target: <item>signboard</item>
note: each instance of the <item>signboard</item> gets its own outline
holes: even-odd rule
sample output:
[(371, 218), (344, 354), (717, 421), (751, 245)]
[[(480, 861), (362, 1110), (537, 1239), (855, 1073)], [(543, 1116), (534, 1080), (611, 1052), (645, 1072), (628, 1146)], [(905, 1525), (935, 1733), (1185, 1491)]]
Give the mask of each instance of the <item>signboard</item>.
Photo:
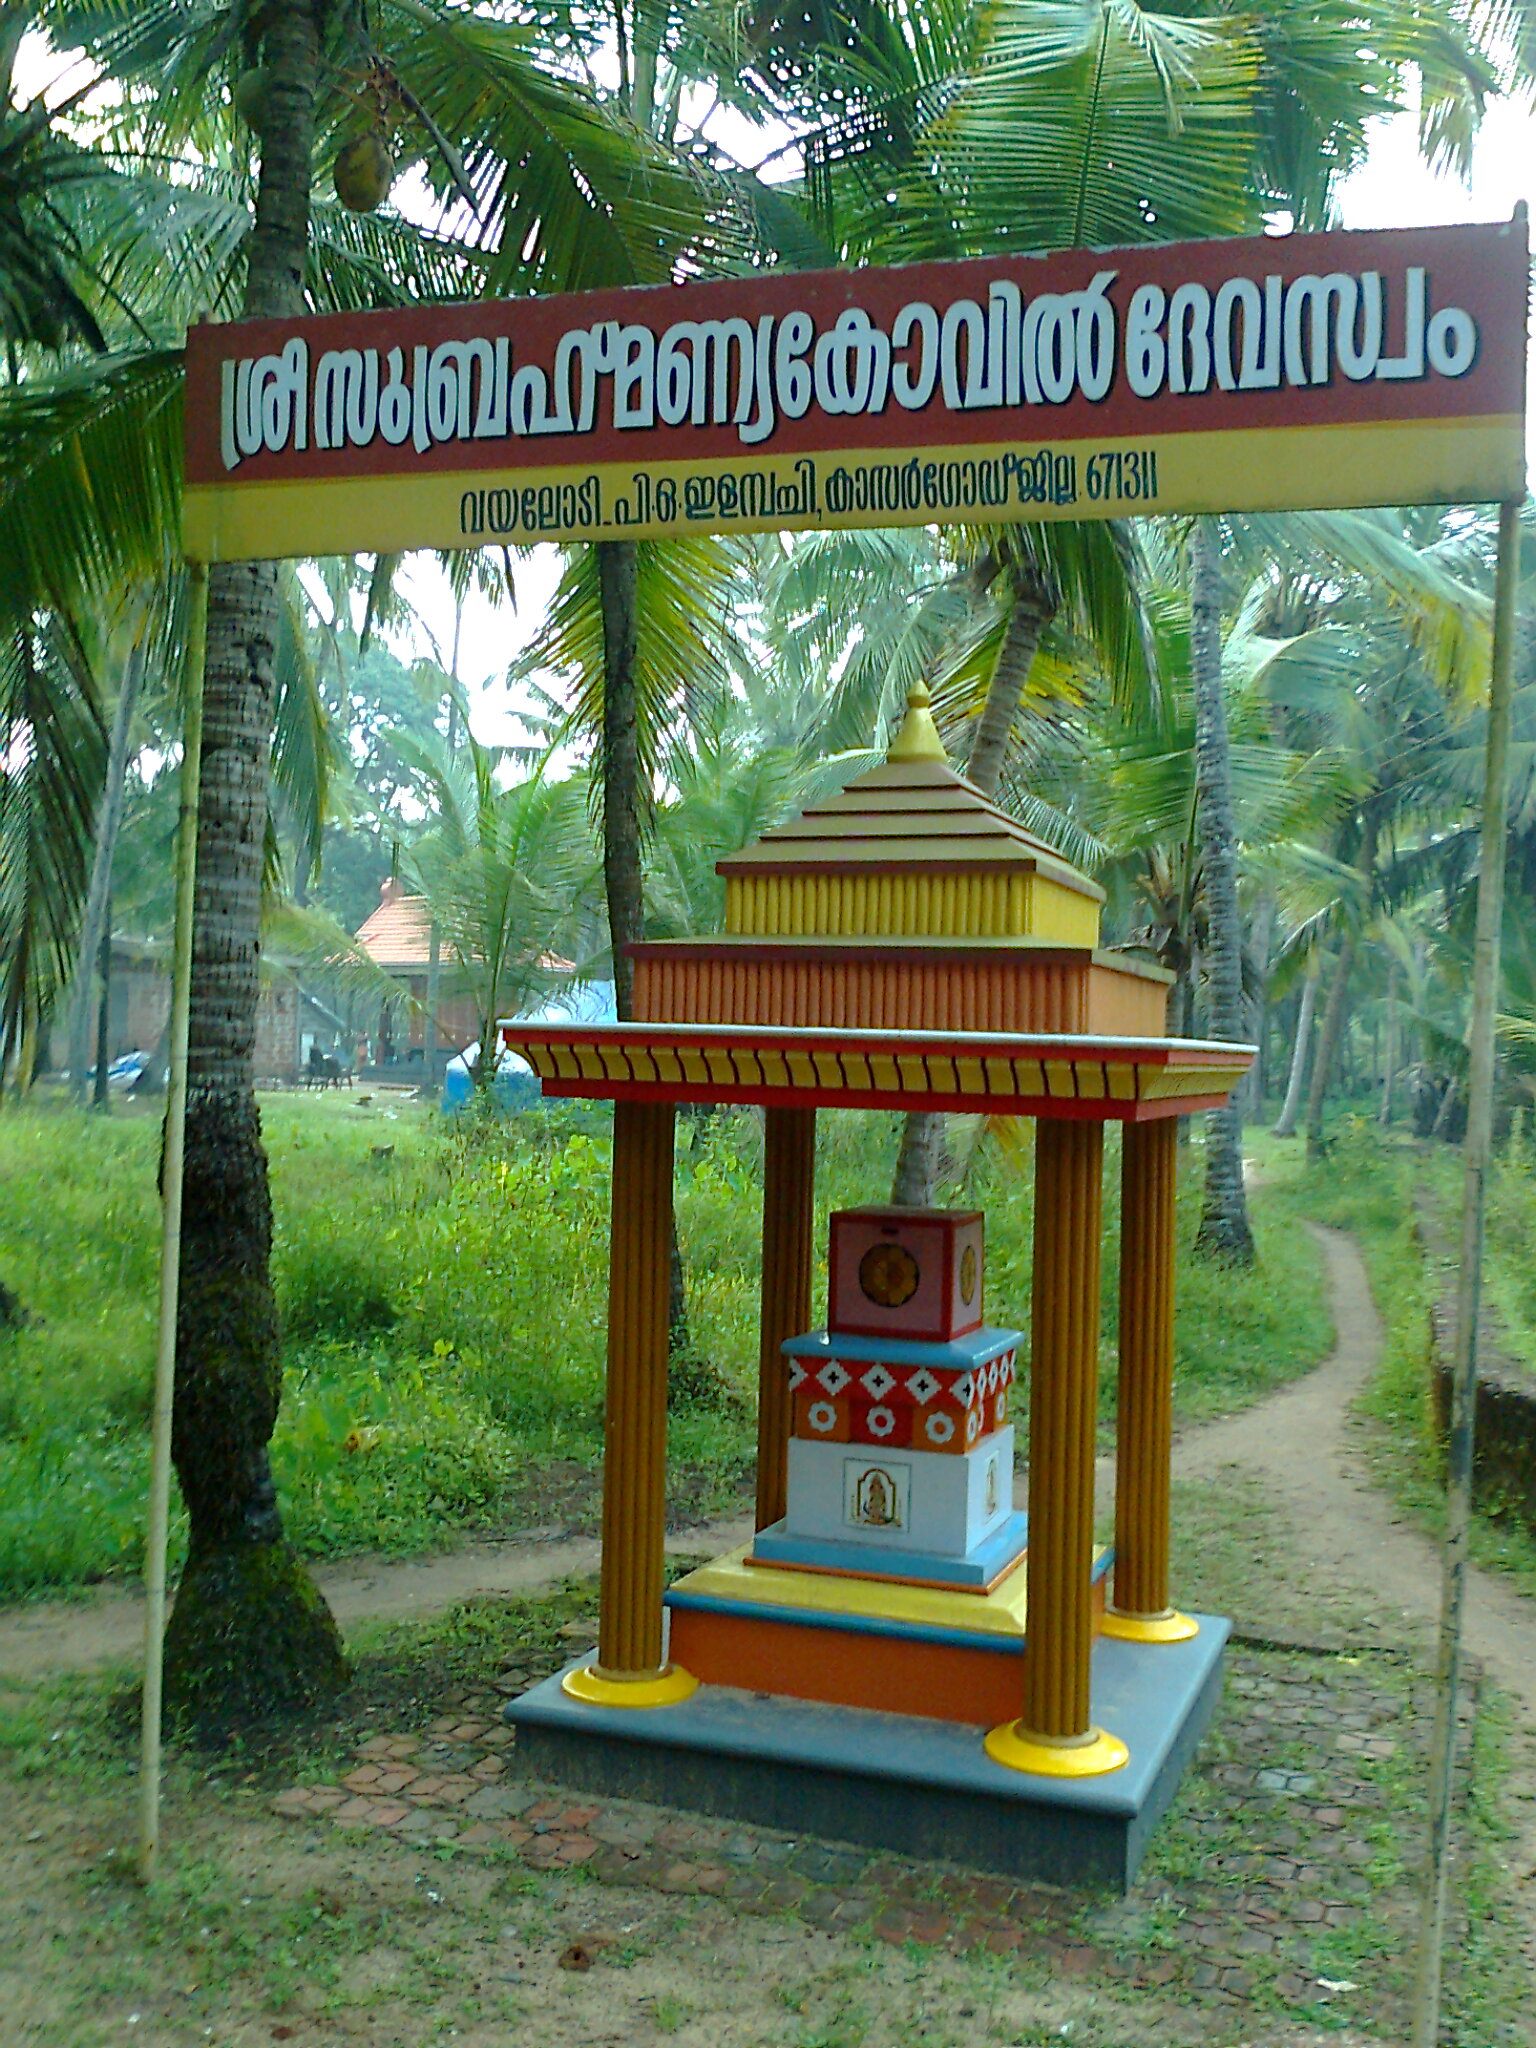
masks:
[(188, 340), (185, 548), (205, 560), (676, 534), (1494, 500), (1522, 495), (1528, 257), (1524, 222), (1499, 226), (1297, 236), (819, 273), (768, 272), (720, 282), (194, 328)]

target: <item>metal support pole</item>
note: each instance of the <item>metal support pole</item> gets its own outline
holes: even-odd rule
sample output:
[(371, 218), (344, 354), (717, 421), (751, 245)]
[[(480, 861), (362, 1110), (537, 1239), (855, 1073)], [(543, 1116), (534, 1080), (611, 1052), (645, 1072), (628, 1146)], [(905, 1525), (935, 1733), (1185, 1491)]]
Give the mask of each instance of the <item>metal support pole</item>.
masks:
[(1129, 1755), (1123, 1742), (1091, 1726), (1090, 1666), (1094, 1629), (1092, 1606), (1094, 1465), (1098, 1362), (1103, 1130), (1099, 1121), (1041, 1120), (1037, 1126), (1032, 1315), (1027, 1593), (1023, 1718), (989, 1733), (985, 1746), (995, 1762), (1044, 1775), (1077, 1777), (1101, 1774), (1124, 1765)]
[(208, 587), (207, 565), (189, 563), (189, 611), (185, 657), (183, 757), (180, 774), (169, 1074), (162, 1160), (162, 1228), (158, 1338), (153, 1396), (150, 1485), (145, 1564), (146, 1597), (139, 1798), (138, 1870), (145, 1885), (153, 1881), (158, 1861), (166, 1575), (187, 1084), (187, 1061)]
[(1473, 1472), (1478, 1326), (1481, 1303), (1486, 1187), (1491, 1155), (1501, 931), (1510, 780), (1509, 759), (1516, 600), (1520, 551), (1519, 504), (1500, 507), (1492, 664), (1487, 727), (1471, 1022), (1461, 1253), (1458, 1287), (1435, 1718), (1429, 1780), (1429, 1863), (1424, 1896), (1414, 2013), (1413, 2048), (1434, 2048), (1438, 2035), (1461, 1654)]
[(1171, 1118), (1124, 1126), (1122, 1158), (1114, 1604), (1104, 1617), (1104, 1633), (1145, 1643), (1189, 1640), (1199, 1625), (1171, 1608), (1169, 1588), (1170, 1496), (1176, 1223), (1177, 1122)]
[(674, 1108), (670, 1103), (622, 1102), (615, 1103), (602, 1552), (597, 1663), (566, 1674), (565, 1690), (574, 1697), (598, 1704), (640, 1707), (675, 1703), (694, 1691), (696, 1680), (664, 1662), (663, 1639), (669, 1256), (673, 1209)]
[(756, 1526), (760, 1531), (783, 1519), (787, 1504), (787, 1466), (791, 1419), (791, 1400), (783, 1342), (810, 1329), (814, 1193), (815, 1109), (770, 1108), (766, 1111), (763, 1203)]

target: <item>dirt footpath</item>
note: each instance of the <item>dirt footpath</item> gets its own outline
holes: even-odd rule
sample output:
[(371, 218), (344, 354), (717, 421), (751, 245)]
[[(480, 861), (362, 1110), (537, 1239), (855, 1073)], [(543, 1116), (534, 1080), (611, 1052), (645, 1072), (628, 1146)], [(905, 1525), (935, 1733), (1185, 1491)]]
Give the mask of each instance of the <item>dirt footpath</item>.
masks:
[[(1397, 1615), (1419, 1623), (1438, 1618), (1442, 1590), (1437, 1546), (1398, 1517), (1389, 1499), (1360, 1468), (1360, 1448), (1349, 1427), (1351, 1405), (1367, 1386), (1380, 1353), (1383, 1333), (1362, 1260), (1350, 1237), (1309, 1224), (1324, 1253), (1336, 1335), (1334, 1352), (1318, 1369), (1255, 1406), (1193, 1432), (1176, 1446), (1175, 1477), (1186, 1480), (1212, 1479), (1233, 1468), (1256, 1480), (1293, 1521), (1297, 1575), (1325, 1581), (1340, 1573), (1377, 1590), (1388, 1623)], [(1536, 1726), (1536, 1605), (1503, 1580), (1475, 1569), (1469, 1572), (1465, 1645)]]

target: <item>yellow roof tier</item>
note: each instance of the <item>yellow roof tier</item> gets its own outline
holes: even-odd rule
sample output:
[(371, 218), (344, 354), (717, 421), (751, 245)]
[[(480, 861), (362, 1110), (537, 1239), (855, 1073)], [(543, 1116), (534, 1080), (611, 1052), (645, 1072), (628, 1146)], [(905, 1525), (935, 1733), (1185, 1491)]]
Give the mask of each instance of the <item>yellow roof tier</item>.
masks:
[(1098, 943), (1103, 890), (946, 763), (927, 705), (927, 692), (919, 686), (910, 694), (907, 718), (887, 761), (716, 865), (727, 886), (727, 932), (761, 938), (844, 938), (1029, 940), (1091, 951)]
[(553, 1024), (508, 1020), (499, 1025), (500, 1042), (529, 1063), (547, 1094), (605, 1099), (974, 1112), (1138, 1122), (1218, 1107), (1252, 1064), (1254, 1048), (1223, 1043), (1091, 1035), (793, 1029), (741, 1024), (624, 1023), (611, 1025)]

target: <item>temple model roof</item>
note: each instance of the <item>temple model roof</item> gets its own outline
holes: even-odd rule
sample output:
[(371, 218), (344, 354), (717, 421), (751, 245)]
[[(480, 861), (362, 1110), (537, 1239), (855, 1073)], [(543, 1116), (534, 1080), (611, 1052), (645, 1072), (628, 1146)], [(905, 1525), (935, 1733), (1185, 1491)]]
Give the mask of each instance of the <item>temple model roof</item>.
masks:
[(1167, 973), (1098, 948), (1101, 890), (948, 765), (921, 686), (884, 764), (717, 865), (727, 884), (727, 931), (717, 936), (634, 945), (634, 1020), (608, 1025), (504, 1023), (503, 1042), (529, 1060), (547, 1093), (606, 1099), (940, 1110), (1137, 1122), (1218, 1106), (1252, 1061), (1250, 1048), (1166, 1038)]
[(1168, 975), (1098, 950), (1101, 889), (949, 765), (931, 714), (927, 689), (918, 684), (886, 762), (716, 865), (726, 884), (726, 932), (715, 938), (649, 943), (634, 947), (636, 1017), (659, 1021), (996, 1031), (1087, 1031), (1159, 1036), (1164, 1029)]

